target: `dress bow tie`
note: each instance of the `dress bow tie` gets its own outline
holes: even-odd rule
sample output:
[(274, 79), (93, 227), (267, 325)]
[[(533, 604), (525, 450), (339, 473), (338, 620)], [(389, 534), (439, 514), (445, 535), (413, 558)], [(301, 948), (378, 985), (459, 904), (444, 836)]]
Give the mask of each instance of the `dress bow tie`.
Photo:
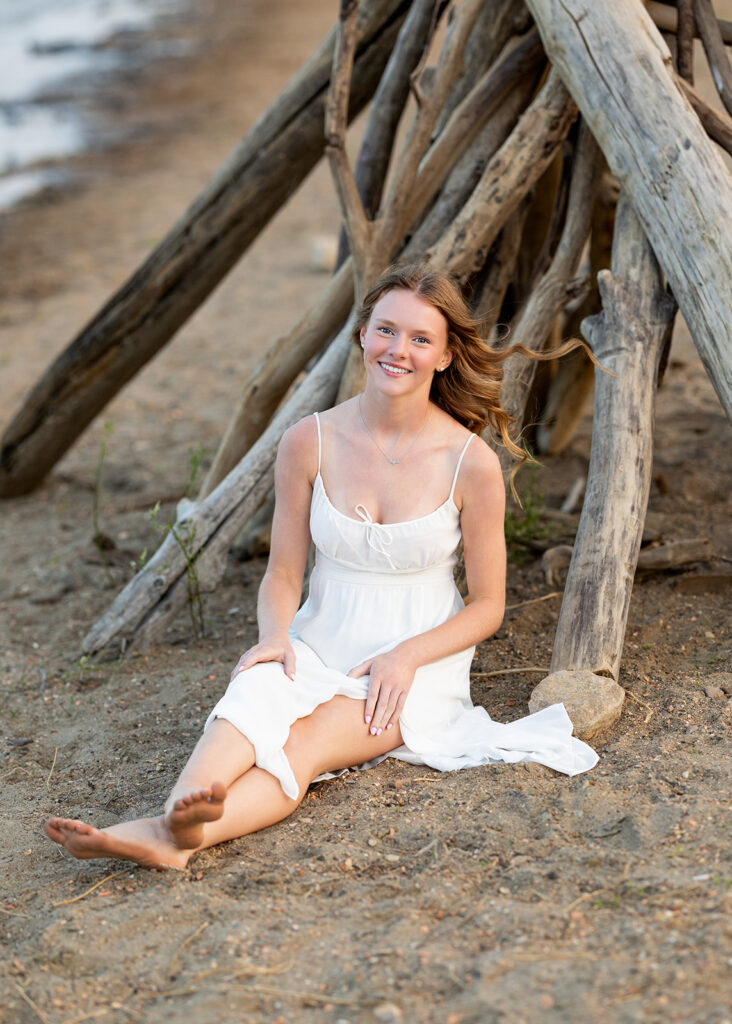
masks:
[(366, 536), (368, 545), (375, 551), (384, 556), (392, 569), (396, 568), (386, 547), (392, 543), (392, 534), (384, 524), (374, 522), (370, 514), (363, 504), (358, 503), (353, 509), (366, 526)]

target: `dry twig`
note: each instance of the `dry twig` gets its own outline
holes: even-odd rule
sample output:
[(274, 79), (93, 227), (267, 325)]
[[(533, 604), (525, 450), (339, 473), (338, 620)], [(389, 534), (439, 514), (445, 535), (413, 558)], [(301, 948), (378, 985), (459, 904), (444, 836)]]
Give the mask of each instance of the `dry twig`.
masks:
[(647, 713), (643, 724), (647, 724), (650, 720), (654, 712), (653, 711), (648, 704), (639, 698), (630, 690), (626, 689), (625, 692), (627, 696), (631, 697), (637, 704), (646, 709)]
[(535, 603), (541, 602), (558, 596), (562, 596), (563, 591), (553, 591), (536, 598), (526, 600), (506, 606), (505, 610), (508, 611), (513, 610)]
[(549, 674), (549, 667), (541, 667), (529, 666), (531, 667), (509, 668), (485, 672), (470, 672), (471, 678), (488, 678), (514, 674), (531, 673), (538, 673)]
[(125, 872), (121, 870), (106, 876), (79, 895), (75, 897), (60, 901), (52, 904), (53, 908), (78, 902), (94, 891), (106, 882), (113, 878), (117, 877)]
[(47, 789), (50, 789), (50, 782), (52, 777), (56, 762), (59, 747), (56, 747), (50, 771), (46, 780), (46, 785)]

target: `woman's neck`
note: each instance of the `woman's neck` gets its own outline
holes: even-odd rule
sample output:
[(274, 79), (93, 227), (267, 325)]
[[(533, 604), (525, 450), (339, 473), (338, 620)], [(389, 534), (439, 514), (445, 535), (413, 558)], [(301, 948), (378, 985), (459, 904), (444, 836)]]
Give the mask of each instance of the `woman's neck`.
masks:
[(399, 396), (387, 396), (367, 386), (358, 399), (361, 414), (366, 420), (371, 430), (383, 437), (398, 436), (419, 430), (423, 427), (430, 408), (429, 396), (414, 394)]

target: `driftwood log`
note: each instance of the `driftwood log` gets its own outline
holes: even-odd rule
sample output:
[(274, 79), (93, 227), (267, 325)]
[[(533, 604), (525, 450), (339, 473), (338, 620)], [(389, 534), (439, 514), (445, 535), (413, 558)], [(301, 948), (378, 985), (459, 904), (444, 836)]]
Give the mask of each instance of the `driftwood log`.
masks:
[[(110, 399), (159, 351), (218, 284), (322, 156), (325, 144), (323, 121), (334, 42), (332, 33), (258, 122), (162, 242), (46, 371), (4, 433), (0, 450), (0, 498), (31, 491)], [(347, 110), (353, 118), (374, 93), (410, 0), (367, 0), (362, 5), (355, 59), (357, 68)]]
[(583, 322), (583, 332), (597, 359), (615, 375), (597, 372), (592, 446), (586, 494), (576, 538), (553, 649), (551, 670), (580, 669), (617, 680), (632, 586), (640, 546), (651, 478), (654, 403), (659, 362), (675, 313), (674, 303), (665, 290), (657, 261), (629, 199), (622, 193), (617, 212), (611, 271), (602, 271), (598, 281), (603, 301), (603, 312)]
[(722, 161), (678, 87), (667, 48), (649, 15), (637, 0), (616, 0), (611, 4), (598, 4), (588, 0), (527, 0), (549, 56), (588, 123), (621, 187), (627, 192), (677, 300), (703, 362), (728, 417), (732, 420), (732, 234), (732, 180)]

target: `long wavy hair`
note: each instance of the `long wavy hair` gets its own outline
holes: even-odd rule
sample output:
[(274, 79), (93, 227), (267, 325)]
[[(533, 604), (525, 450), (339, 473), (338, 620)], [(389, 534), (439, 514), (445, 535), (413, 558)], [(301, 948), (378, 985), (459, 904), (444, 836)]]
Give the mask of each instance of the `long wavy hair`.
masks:
[[(431, 400), (474, 433), (481, 434), (489, 424), (509, 453), (523, 462), (528, 455), (510, 436), (508, 427), (515, 420), (501, 407), (500, 392), (503, 375), (503, 361), (514, 352), (521, 352), (533, 359), (553, 358), (568, 347), (548, 353), (535, 353), (519, 345), (498, 349), (490, 347), (479, 332), (480, 324), (473, 316), (457, 282), (451, 275), (423, 263), (390, 267), (365, 297), (356, 317), (352, 335), (354, 341), (360, 345), (360, 331), (369, 323), (374, 307), (384, 295), (395, 289), (408, 290), (424, 299), (441, 312), (447, 323), (447, 345), (452, 358), (445, 370), (434, 374), (430, 395)], [(569, 343), (571, 349), (581, 343)]]

